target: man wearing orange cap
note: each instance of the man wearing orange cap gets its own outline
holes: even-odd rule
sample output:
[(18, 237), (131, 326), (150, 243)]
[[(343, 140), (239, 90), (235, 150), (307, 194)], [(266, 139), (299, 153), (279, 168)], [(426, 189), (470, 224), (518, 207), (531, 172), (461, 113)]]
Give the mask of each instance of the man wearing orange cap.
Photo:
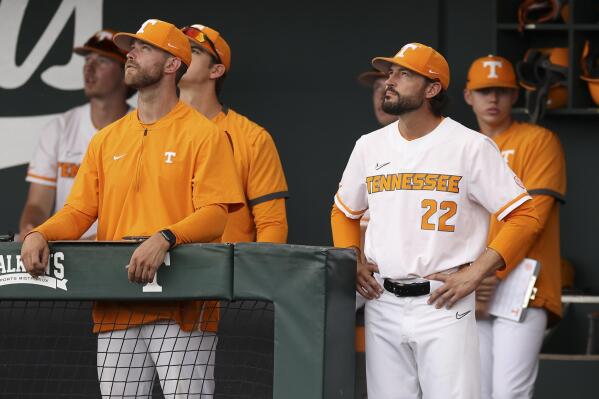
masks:
[[(178, 99), (175, 86), (191, 62), (191, 50), (186, 36), (172, 24), (151, 18), (135, 34), (119, 33), (114, 37), (115, 44), (128, 52), (125, 70), (125, 83), (139, 91), (138, 108), (97, 133), (92, 139), (64, 208), (25, 237), (21, 254), (26, 270), (34, 277), (43, 275), (49, 252), (47, 241), (76, 238), (98, 218), (98, 240), (120, 240), (127, 236), (145, 236), (149, 237), (134, 251), (128, 266), (128, 281), (140, 283), (152, 282), (169, 249), (183, 243), (219, 241), (226, 223), (228, 209), (235, 210), (244, 200), (227, 136), (202, 115)], [(212, 397), (214, 360), (210, 350), (215, 340), (214, 329), (214, 309), (201, 302), (122, 302), (100, 301), (93, 306), (94, 332), (98, 333), (98, 372), (102, 397), (150, 397), (155, 373), (159, 376), (165, 398)]]
[[(449, 67), (443, 56), (430, 47), (419, 43), (408, 43), (392, 58), (377, 57), (372, 62), (374, 67), (388, 75), (383, 110), (399, 116), (398, 121), (360, 138), (354, 147), (335, 196), (331, 218), (335, 246), (359, 248), (359, 219), (367, 209), (371, 212), (364, 248), (367, 263), (358, 262), (356, 290), (369, 300), (365, 306), (367, 382), (369, 397), (380, 399), (411, 398), (444, 398), (467, 399), (480, 397), (478, 336), (474, 316), (474, 290), (486, 275), (513, 262), (538, 231), (538, 220), (525, 188), (505, 163), (491, 140), (442, 115), (449, 78)], [(490, 245), (486, 245), (489, 214), (496, 214), (508, 226)]]
[(179, 84), (182, 99), (215, 123), (226, 133), (232, 145), (237, 171), (245, 188), (245, 201), (244, 206), (230, 214), (222, 239), (226, 242), (263, 242), (286, 243), (288, 230), (286, 215), (285, 201), (288, 196), (288, 188), (279, 156), (273, 140), (269, 133), (262, 127), (220, 103), (218, 98), (223, 82), (231, 67), (231, 51), (228, 44), (218, 31), (201, 24), (197, 24), (182, 28), (191, 45), (193, 62)]
[[(521, 178), (528, 190), (538, 214), (542, 230), (536, 240), (528, 244), (526, 251), (504, 269), (485, 278), (476, 293), (477, 315), (481, 354), (481, 368), (482, 398), (532, 398), (538, 367), (538, 356), (548, 321), (555, 322), (561, 318), (561, 280), (560, 269), (559, 204), (564, 201), (566, 185), (564, 154), (559, 140), (555, 134), (537, 125), (515, 122), (511, 116), (511, 109), (518, 96), (518, 88), (513, 65), (503, 57), (489, 55), (475, 60), (469, 70), (464, 96), (467, 103), (472, 106), (481, 132), (496, 143), (508, 165)], [(487, 312), (497, 286), (525, 257), (539, 261), (541, 268), (536, 284), (538, 290), (521, 322), (490, 316)], [(489, 241), (494, 240), (508, 226), (493, 216), (490, 223)]]
[[(54, 213), (61, 209), (71, 188), (89, 142), (97, 130), (106, 126), (126, 114), (129, 109), (126, 100), (131, 91), (125, 84), (123, 79), (126, 53), (118, 48), (112, 41), (114, 30), (105, 29), (95, 33), (84, 45), (73, 50), (76, 54), (86, 57), (83, 69), (84, 92), (90, 102), (74, 108), (62, 114), (48, 125), (41, 134), (28, 169), (26, 181), (30, 182), (28, 196), (20, 219), (20, 237), (24, 237), (34, 227), (44, 222)], [(83, 238), (93, 238), (96, 233), (96, 224), (83, 234)]]

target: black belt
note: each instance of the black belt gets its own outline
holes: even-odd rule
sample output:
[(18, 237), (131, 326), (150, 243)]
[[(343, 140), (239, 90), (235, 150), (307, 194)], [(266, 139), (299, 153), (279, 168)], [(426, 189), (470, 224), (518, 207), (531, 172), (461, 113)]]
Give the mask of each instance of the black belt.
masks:
[(385, 279), (384, 282), (384, 288), (389, 292), (393, 294), (398, 297), (408, 297), (426, 295), (430, 293), (430, 281), (419, 282), (404, 284)]

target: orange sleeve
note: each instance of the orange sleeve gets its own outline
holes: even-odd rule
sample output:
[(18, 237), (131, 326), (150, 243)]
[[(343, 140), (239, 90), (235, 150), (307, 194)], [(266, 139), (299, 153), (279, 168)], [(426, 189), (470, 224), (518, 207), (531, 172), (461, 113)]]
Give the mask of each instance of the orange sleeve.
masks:
[(274, 142), (269, 133), (261, 127), (252, 145), (251, 163), (248, 173), (246, 192), (248, 200), (248, 204), (252, 207), (264, 202), (275, 199), (289, 197), (287, 184), (280, 159)]
[(243, 205), (245, 198), (239, 177), (236, 169), (230, 144), (224, 133), (214, 125), (214, 132), (208, 136), (202, 144), (196, 160), (195, 169), (192, 183), (193, 187), (193, 202), (195, 210), (213, 204), (226, 204), (230, 213)]
[(67, 204), (63, 208), (47, 220), (41, 225), (33, 229), (31, 232), (38, 232), (42, 234), (47, 241), (66, 240), (75, 240), (80, 238), (89, 228), (94, 222), (96, 218), (82, 212)]
[[(534, 196), (530, 203), (535, 207), (539, 221), (539, 234), (544, 229), (548, 219), (550, 217), (553, 206), (558, 206), (554, 197), (546, 195), (541, 195), (539, 196)], [(528, 249), (513, 260), (514, 264), (515, 265), (519, 264), (526, 256), (531, 246), (535, 243), (534, 239), (527, 248)], [(513, 268), (507, 268), (497, 272), (497, 276), (501, 279), (505, 278)]]
[(349, 218), (335, 205), (333, 205), (331, 216), (331, 223), (334, 246), (343, 248), (350, 247), (360, 248), (361, 240), (360, 219), (353, 219)]
[(505, 262), (505, 273), (509, 273), (525, 256), (536, 239), (541, 230), (541, 226), (539, 222), (539, 216), (531, 200), (525, 202), (513, 210), (503, 219), (506, 222), (497, 235), (488, 246), (499, 253)]
[(566, 170), (564, 153), (560, 142), (556, 135), (552, 132), (543, 129), (543, 134), (538, 136), (529, 144), (533, 149), (527, 152), (523, 167), (523, 172), (521, 178), (528, 191), (532, 195), (548, 195), (553, 197), (563, 203), (566, 190)]
[(211, 242), (218, 240), (222, 235), (224, 231), (228, 215), (227, 206), (223, 204), (212, 204), (200, 208), (184, 219), (166, 228), (170, 229), (175, 235), (177, 239), (177, 245), (186, 243)]
[(254, 206), (251, 209), (256, 227), (257, 233), (256, 241), (260, 242), (283, 243), (287, 242), (288, 229), (286, 213), (285, 199), (279, 198), (273, 200), (267, 201)]

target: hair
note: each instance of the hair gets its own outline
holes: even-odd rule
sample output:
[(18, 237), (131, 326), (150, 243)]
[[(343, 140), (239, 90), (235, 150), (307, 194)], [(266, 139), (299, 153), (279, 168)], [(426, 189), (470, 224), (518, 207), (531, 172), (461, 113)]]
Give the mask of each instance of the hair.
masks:
[[(446, 90), (442, 89), (438, 94), (429, 100), (430, 109), (433, 114), (438, 117), (443, 116), (447, 109), (449, 104), (449, 98)], [(437, 82), (437, 80), (426, 78), (428, 83), (432, 83)]]
[(175, 84), (178, 85), (183, 76), (187, 71), (188, 70), (188, 66), (184, 63), (183, 64), (182, 60), (180, 66), (176, 72), (175, 79)]

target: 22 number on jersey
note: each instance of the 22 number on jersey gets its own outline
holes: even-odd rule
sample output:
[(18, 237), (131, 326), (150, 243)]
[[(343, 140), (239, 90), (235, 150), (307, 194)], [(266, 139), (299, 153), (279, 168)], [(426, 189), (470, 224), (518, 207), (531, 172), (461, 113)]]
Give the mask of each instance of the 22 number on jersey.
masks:
[[(422, 217), (421, 224), (421, 230), (436, 230), (446, 232), (454, 232), (456, 226), (447, 223), (449, 219), (453, 217), (457, 212), (457, 203), (453, 201), (443, 201), (439, 203), (433, 199), (423, 199), (421, 203), (421, 207), (426, 210)], [(438, 212), (440, 212), (437, 225), (431, 222), (431, 217)]]

